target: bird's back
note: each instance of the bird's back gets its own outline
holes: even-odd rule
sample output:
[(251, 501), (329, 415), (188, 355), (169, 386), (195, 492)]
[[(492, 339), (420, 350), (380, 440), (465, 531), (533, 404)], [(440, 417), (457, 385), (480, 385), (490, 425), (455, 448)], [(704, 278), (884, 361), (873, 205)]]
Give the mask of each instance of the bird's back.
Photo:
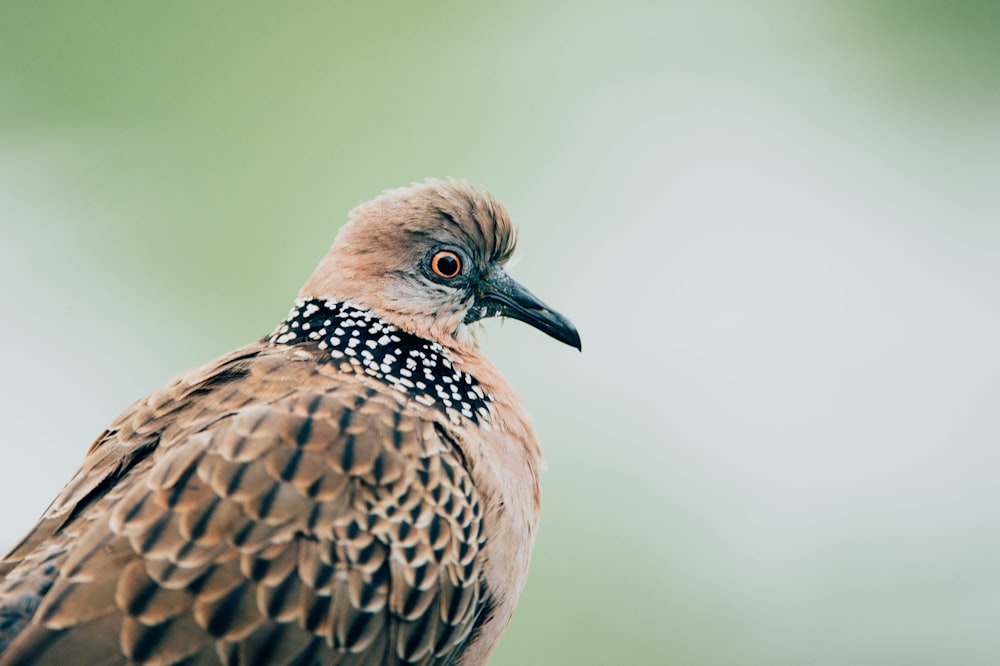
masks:
[[(316, 663), (349, 664), (452, 663), (488, 614), (491, 601), (483, 571), (483, 509), (457, 437), (475, 436), (460, 426), (468, 417), (400, 389), (394, 364), (379, 363), (388, 372), (371, 371), (361, 354), (333, 356), (328, 343), (286, 330), (179, 378), (127, 409), (92, 446), (83, 466), (32, 531), (0, 564), (0, 650), (0, 663)], [(387, 342), (405, 357), (425, 361), (391, 340)]]

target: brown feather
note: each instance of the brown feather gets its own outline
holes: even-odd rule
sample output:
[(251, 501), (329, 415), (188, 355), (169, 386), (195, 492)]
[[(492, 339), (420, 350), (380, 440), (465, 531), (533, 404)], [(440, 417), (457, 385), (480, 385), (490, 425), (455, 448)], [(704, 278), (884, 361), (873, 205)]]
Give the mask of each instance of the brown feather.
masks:
[(398, 267), (416, 261), (416, 238), (441, 238), (465, 245), (483, 267), (509, 259), (516, 237), (505, 210), (491, 197), (460, 183), (431, 181), (413, 188), (391, 192), (353, 211), (351, 221), (302, 292), (310, 298), (347, 300), (418, 340), (438, 344), (448, 367), (464, 373), (490, 407), (472, 418), (445, 407), (433, 393), (419, 394), (342, 354), (333, 354), (324, 340), (281, 341), (282, 331), (181, 376), (127, 408), (90, 447), (83, 465), (33, 528), (0, 562), (0, 664), (183, 663), (481, 664), (488, 658), (508, 621), (524, 580), (538, 516), (540, 451), (520, 399), (476, 348), (458, 309), (433, 311), (403, 284), (386, 282)]

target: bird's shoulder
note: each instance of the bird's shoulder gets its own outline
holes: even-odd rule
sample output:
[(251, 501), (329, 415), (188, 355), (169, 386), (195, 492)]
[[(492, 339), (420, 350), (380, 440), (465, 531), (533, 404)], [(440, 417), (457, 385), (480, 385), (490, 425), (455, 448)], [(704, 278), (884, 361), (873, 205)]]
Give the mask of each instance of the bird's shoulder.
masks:
[(201, 650), (235, 650), (242, 661), (265, 644), (290, 651), (285, 657), (309, 650), (377, 655), (373, 663), (407, 655), (415, 660), (457, 652), (487, 604), (479, 552), (484, 544), (481, 501), (457, 442), (461, 436), (441, 413), (360, 372), (321, 360), (321, 350), (311, 345), (277, 346), (264, 340), (180, 376), (126, 409), (92, 445), (82, 467), (32, 531), (6, 558), (7, 586), (43, 589), (33, 623), (15, 646), (24, 651), (43, 646), (58, 658), (60, 645), (77, 650), (70, 631), (96, 622), (119, 623), (119, 641), (94, 657), (110, 655), (119, 649), (130, 659), (191, 656)]

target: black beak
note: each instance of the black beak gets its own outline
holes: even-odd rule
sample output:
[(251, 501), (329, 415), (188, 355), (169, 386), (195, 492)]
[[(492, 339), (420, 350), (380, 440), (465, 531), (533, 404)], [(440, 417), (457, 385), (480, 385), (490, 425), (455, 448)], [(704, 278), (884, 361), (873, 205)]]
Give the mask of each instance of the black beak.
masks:
[(580, 336), (573, 324), (561, 314), (551, 309), (502, 270), (497, 270), (491, 279), (484, 284), (480, 296), (467, 316), (465, 322), (470, 323), (489, 316), (501, 316), (513, 318), (524, 322), (559, 341), (583, 351)]

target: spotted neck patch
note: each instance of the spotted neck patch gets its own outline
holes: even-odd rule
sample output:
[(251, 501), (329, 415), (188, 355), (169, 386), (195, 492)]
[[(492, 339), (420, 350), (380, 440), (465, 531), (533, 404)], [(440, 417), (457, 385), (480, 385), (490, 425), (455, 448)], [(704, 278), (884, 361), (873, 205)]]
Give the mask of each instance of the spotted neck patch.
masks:
[(298, 299), (288, 316), (268, 339), (275, 346), (314, 343), (328, 354), (323, 361), (336, 362), (380, 380), (424, 405), (440, 409), (454, 422), (459, 423), (462, 416), (476, 423), (489, 422), (491, 397), (470, 374), (456, 368), (443, 346), (409, 333), (379, 318), (371, 312), (341, 302), (312, 299)]

